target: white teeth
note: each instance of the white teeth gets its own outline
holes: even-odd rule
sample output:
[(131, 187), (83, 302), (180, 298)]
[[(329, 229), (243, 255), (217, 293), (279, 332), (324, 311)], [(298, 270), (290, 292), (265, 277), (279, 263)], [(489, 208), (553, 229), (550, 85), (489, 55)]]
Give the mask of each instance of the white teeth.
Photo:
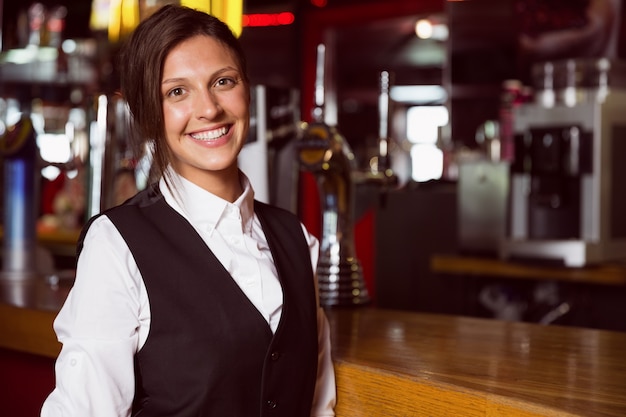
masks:
[(224, 135), (228, 132), (228, 128), (226, 127), (222, 127), (222, 128), (200, 133), (190, 135), (195, 139), (198, 140), (208, 141), (209, 140), (214, 140)]

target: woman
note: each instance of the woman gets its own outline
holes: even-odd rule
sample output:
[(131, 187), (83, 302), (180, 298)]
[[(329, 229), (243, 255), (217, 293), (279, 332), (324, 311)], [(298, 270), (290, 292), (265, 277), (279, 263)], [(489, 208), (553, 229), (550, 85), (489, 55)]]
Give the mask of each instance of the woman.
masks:
[(43, 405), (42, 416), (214, 416), (218, 417), (284, 416), (334, 416), (335, 390), (327, 319), (318, 304), (313, 270), (317, 261), (318, 244), (292, 213), (254, 201), (249, 181), (237, 167), (237, 157), (245, 141), (249, 125), (249, 89), (245, 60), (238, 42), (226, 25), (210, 15), (179, 6), (165, 6), (139, 25), (125, 47), (121, 62), (122, 91), (141, 137), (151, 139), (160, 180), (125, 203), (93, 218), (85, 227), (79, 243), (76, 282), (54, 324), (63, 347), (56, 364), (57, 386)]

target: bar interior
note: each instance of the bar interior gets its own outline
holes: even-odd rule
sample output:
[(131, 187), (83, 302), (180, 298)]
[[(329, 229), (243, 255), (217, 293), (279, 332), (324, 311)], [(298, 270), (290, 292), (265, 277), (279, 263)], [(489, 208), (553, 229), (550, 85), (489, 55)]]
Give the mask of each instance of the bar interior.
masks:
[(180, 0), (49, 0), (18, 2), (0, 0), (0, 169), (2, 251), (0, 261), (0, 414), (15, 417), (37, 417), (43, 401), (54, 387), (54, 361), (61, 348), (51, 325), (73, 284), (76, 245), (82, 226), (93, 216), (120, 203), (147, 186), (152, 158), (149, 148), (138, 158), (128, 141), (128, 110), (120, 95), (116, 61), (120, 45), (140, 20), (165, 3), (178, 3), (207, 10), (227, 21), (245, 48), (252, 87), (250, 134), (238, 162), (250, 179), (257, 199), (295, 212), (321, 243), (317, 275), (321, 301), (330, 320), (333, 361), (337, 378), (339, 417), (441, 416), (626, 416), (626, 117), (626, 7), (621, 0)]

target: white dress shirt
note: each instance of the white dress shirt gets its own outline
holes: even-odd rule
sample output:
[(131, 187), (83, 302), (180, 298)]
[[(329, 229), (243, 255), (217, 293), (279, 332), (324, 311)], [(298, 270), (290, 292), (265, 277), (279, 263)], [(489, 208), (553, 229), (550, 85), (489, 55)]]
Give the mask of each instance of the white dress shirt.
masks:
[[(148, 296), (143, 280), (128, 246), (116, 228), (106, 216), (101, 216), (93, 222), (84, 240), (84, 246), (78, 260), (75, 283), (54, 323), (55, 332), (63, 346), (55, 365), (56, 387), (46, 400), (41, 411), (41, 417), (75, 416), (80, 417), (129, 417), (135, 389), (133, 359), (135, 353), (145, 344), (150, 328), (150, 308)], [(244, 193), (232, 204), (209, 193), (192, 183), (174, 174), (174, 195), (162, 179), (159, 185), (166, 202), (188, 220), (275, 332), (282, 313), (282, 291), (268, 244), (258, 219), (253, 210), (253, 191), (247, 178), (241, 173)], [(311, 416), (334, 416), (336, 389), (330, 349), (329, 325), (323, 309), (318, 307), (318, 375)], [(310, 250), (313, 271), (317, 266), (319, 242), (302, 227)]]

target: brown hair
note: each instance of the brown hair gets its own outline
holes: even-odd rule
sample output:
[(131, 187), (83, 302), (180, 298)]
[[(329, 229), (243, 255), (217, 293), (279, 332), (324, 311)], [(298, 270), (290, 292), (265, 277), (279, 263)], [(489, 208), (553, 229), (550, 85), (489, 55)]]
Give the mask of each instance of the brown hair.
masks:
[(198, 35), (205, 35), (213, 38), (228, 48), (233, 54), (240, 68), (245, 85), (249, 85), (246, 60), (241, 45), (228, 26), (216, 17), (190, 8), (171, 4), (163, 7), (140, 23), (122, 49), (120, 56), (121, 93), (128, 104), (132, 118), (133, 139), (138, 149), (142, 148), (146, 140), (152, 143), (154, 156), (153, 173), (157, 178), (165, 174), (170, 160), (170, 151), (165, 139), (161, 89), (161, 84), (164, 62), (171, 50), (183, 41)]

